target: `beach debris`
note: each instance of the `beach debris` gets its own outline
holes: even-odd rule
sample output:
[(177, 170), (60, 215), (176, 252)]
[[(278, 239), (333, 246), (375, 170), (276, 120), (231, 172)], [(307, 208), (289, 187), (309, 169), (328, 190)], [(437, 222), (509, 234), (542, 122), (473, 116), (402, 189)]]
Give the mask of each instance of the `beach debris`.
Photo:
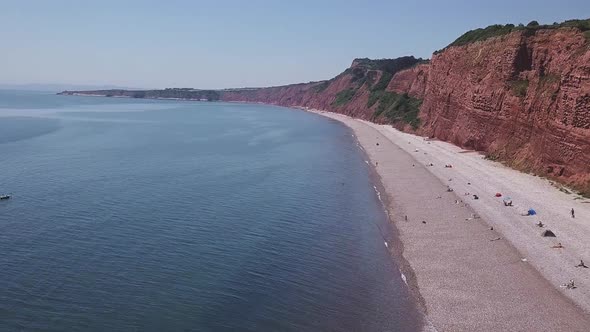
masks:
[(479, 199), (478, 195), (475, 195), (474, 193), (473, 198), (474, 200), (478, 200)]
[(379, 146), (379, 143), (376, 143), (376, 146)]
[(543, 228), (545, 226), (540, 220), (536, 225), (541, 228)]
[(433, 167), (434, 166), (433, 163), (431, 163), (427, 166)]
[(583, 260), (580, 260), (580, 263), (574, 267), (578, 268), (579, 267), (584, 268), (588, 268), (588, 266), (586, 266)]
[(419, 152), (419, 149), (415, 149), (415, 152)]
[(571, 213), (571, 217), (574, 218), (575, 218), (575, 212), (573, 207), (570, 212)]
[(556, 234), (552, 231), (548, 229), (544, 231), (543, 231), (541, 235), (544, 237), (556, 237)]
[(551, 248), (556, 249), (563, 249), (564, 247), (560, 242), (558, 243), (557, 244), (552, 246)]
[(388, 248), (388, 244), (385, 240), (384, 243), (384, 244), (386, 248)]
[(452, 178), (449, 178), (448, 182), (449, 180), (449, 182), (453, 180)]
[(502, 197), (502, 194), (498, 192), (495, 194), (495, 197)]
[(452, 168), (453, 167), (452, 164), (445, 164), (445, 166), (443, 167), (448, 168)]
[(459, 204), (459, 200), (455, 200), (455, 204)]
[(500, 237), (496, 237), (498, 238), (491, 239), (490, 241), (497, 241), (503, 239)]
[(574, 289), (576, 288), (575, 283), (573, 279), (571, 279), (568, 283), (562, 284), (560, 287), (568, 289)]
[(439, 196), (436, 197), (436, 199), (441, 199), (443, 197), (439, 195)]
[(472, 214), (472, 218), (475, 219), (480, 219), (480, 216), (476, 214)]
[(447, 192), (453, 192), (453, 189), (449, 186), (447, 184)]
[(471, 185), (471, 182), (466, 183), (469, 185)]
[(408, 221), (408, 217), (409, 216), (405, 215), (405, 221)]
[(421, 221), (423, 222), (421, 223), (426, 224), (426, 221), (424, 220)]
[(412, 164), (412, 167), (415, 167), (415, 164)]
[(527, 258), (522, 258), (521, 261), (523, 262), (527, 262), (528, 261)]
[(470, 194), (471, 193), (467, 192), (463, 195), (465, 196), (469, 196)]
[(494, 228), (493, 226), (489, 228), (491, 229), (489, 230), (492, 230), (493, 232)]
[(378, 166), (378, 162), (376, 162), (375, 165)]

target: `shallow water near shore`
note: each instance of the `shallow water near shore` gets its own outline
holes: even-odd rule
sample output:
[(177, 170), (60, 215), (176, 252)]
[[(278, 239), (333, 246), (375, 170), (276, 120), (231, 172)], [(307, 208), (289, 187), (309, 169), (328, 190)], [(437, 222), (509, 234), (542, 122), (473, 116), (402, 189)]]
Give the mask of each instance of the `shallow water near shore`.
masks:
[(420, 318), (383, 240), (390, 237), (388, 221), (369, 178), (369, 170), (350, 130), (340, 123), (301, 111), (261, 105), (76, 97), (26, 92), (0, 91), (0, 128), (13, 128), (0, 131), (0, 193), (13, 192), (14, 198), (0, 203), (0, 326), (4, 330), (115, 330), (388, 331), (411, 331), (420, 329)]

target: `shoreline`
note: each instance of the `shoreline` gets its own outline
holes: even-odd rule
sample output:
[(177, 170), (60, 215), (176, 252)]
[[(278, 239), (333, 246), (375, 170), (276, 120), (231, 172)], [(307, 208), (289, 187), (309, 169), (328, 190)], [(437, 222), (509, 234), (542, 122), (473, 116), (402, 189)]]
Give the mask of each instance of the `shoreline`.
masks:
[(400, 235), (399, 229), (393, 219), (391, 209), (392, 203), (390, 198), (385, 189), (381, 176), (373, 164), (369, 155), (360, 142), (353, 129), (347, 126), (350, 129), (360, 151), (368, 165), (369, 177), (379, 201), (384, 210), (386, 221), (392, 229), (388, 232), (386, 249), (389, 253), (397, 267), (401, 277), (404, 282), (413, 301), (413, 304), (421, 315), (420, 325), (423, 332), (436, 332), (436, 330), (428, 319), (426, 303), (419, 289), (415, 272), (410, 263), (403, 255), (404, 249), (404, 245)]
[(436, 167), (427, 167), (423, 161), (401, 147), (400, 139), (387, 131), (387, 126), (368, 123), (341, 114), (298, 108), (341, 122), (352, 130), (359, 145), (370, 162), (377, 189), (387, 195), (381, 195), (397, 240), (390, 248), (390, 252), (406, 279), (417, 306), (425, 315), (424, 330), (453, 331), (493, 331), (502, 330), (537, 331), (541, 330), (562, 331), (585, 331), (590, 321), (584, 301), (584, 280), (575, 279), (579, 289), (560, 289), (539, 268), (536, 257), (529, 252), (523, 253), (522, 244), (504, 233), (510, 231), (497, 223), (489, 222), (489, 216), (474, 203), (485, 200), (471, 201), (471, 196), (460, 196), (459, 191), (447, 192), (447, 184), (431, 170)]

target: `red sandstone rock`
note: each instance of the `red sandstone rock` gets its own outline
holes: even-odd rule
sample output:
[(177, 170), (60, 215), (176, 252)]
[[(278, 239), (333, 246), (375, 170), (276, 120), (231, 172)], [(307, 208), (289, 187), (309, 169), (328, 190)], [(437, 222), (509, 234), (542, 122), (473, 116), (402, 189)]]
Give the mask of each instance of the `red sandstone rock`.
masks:
[[(590, 48), (582, 33), (574, 29), (563, 28), (555, 30), (541, 30), (530, 36), (520, 32), (460, 47), (453, 47), (432, 58), (421, 113), (422, 124), (421, 132), (464, 147), (483, 151), (519, 169), (534, 171), (575, 185), (586, 190), (590, 190)], [(511, 86), (529, 80), (525, 95), (517, 96)], [(411, 86), (420, 85), (424, 77), (415, 75), (417, 82)]]

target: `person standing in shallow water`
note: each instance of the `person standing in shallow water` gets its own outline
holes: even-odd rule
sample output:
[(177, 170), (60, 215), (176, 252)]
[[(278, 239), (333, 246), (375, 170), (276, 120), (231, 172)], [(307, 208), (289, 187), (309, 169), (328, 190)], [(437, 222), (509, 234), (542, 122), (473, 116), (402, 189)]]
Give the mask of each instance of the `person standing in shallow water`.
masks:
[(575, 212), (573, 208), (571, 210), (571, 217), (574, 218), (575, 218)]

